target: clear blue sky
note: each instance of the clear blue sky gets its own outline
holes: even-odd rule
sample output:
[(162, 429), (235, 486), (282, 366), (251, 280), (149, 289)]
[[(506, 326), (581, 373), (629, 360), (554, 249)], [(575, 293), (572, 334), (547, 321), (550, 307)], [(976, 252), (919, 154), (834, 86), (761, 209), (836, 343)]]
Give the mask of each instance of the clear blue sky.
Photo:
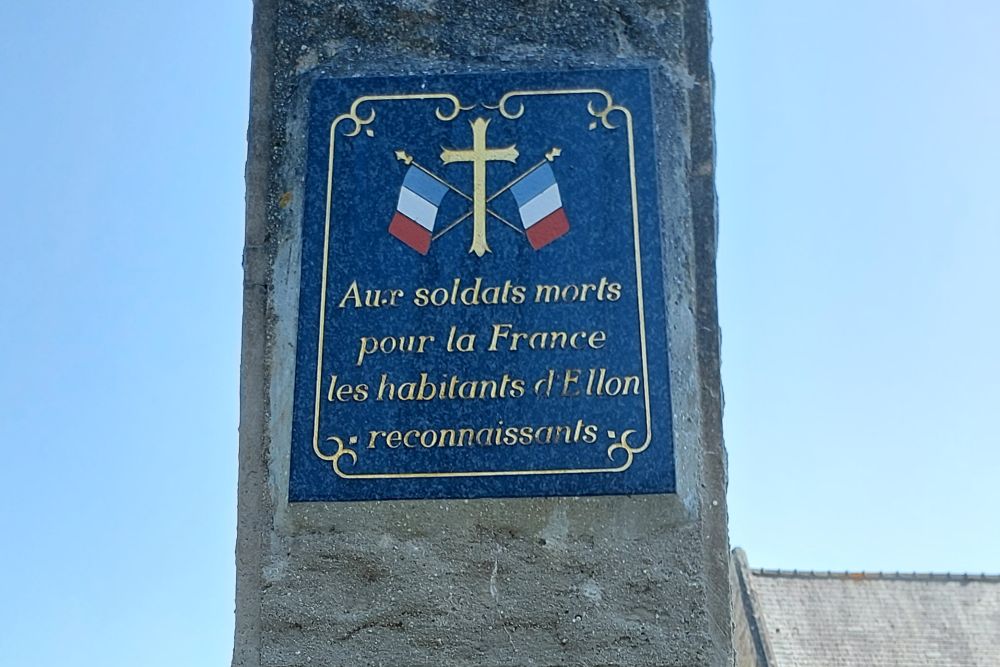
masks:
[[(0, 123), (4, 261), (0, 263), (0, 436), (5, 458), (0, 495), (3, 526), (0, 663), (15, 665), (227, 665), (231, 649), (245, 136), (249, 69), (249, 2), (79, 3), (40, 1), (0, 4), (0, 78), (5, 86)], [(1000, 199), (997, 195), (1000, 151), (1000, 6), (993, 2), (853, 1), (825, 2), (720, 0), (714, 3), (721, 230), (720, 279), (732, 539), (758, 567), (1000, 571), (1000, 442), (995, 425), (1000, 397)]]
[(751, 565), (807, 569), (1000, 571), (1000, 352), (1000, 41), (1000, 3), (968, 0), (946, 4), (928, 0), (778, 1), (725, 0), (714, 3), (718, 171), (721, 223), (719, 275), (732, 543), (746, 548)]

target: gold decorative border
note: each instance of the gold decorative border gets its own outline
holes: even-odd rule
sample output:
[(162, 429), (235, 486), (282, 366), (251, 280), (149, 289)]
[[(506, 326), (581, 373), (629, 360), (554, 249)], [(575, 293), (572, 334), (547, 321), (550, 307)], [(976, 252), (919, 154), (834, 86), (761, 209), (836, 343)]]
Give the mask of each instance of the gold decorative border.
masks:
[[(314, 455), (329, 463), (337, 476), (344, 479), (406, 479), (603, 473), (622, 473), (631, 466), (636, 455), (646, 450), (651, 442), (651, 424), (647, 353), (635, 161), (633, 117), (628, 107), (614, 103), (610, 92), (595, 88), (546, 90), (517, 90), (504, 93), (497, 105), (486, 107), (499, 111), (502, 116), (511, 120), (519, 118), (525, 111), (523, 102), (519, 102), (516, 112), (507, 108), (508, 103), (516, 98), (559, 95), (596, 95), (603, 99), (603, 109), (595, 108), (593, 99), (587, 101), (587, 110), (607, 129), (617, 128), (608, 117), (616, 111), (624, 116), (627, 130), (638, 310), (645, 418), (645, 438), (641, 445), (633, 446), (627, 441), (638, 431), (628, 428), (608, 448), (606, 454), (612, 462), (617, 451), (625, 451), (625, 461), (619, 466), (604, 468), (529, 470), (476, 471), (347, 474), (340, 469), (340, 459), (346, 455), (354, 465), (357, 461), (357, 452), (350, 448), (358, 439), (353, 436), (347, 445), (339, 436), (328, 437), (326, 441), (334, 442), (338, 449), (330, 455), (320, 449), (319, 428), (322, 391), (327, 282), (330, 252), (331, 205), (337, 128), (342, 122), (351, 121), (354, 127), (343, 134), (347, 137), (357, 136), (363, 127), (373, 122), (376, 115), (374, 107), (364, 118), (357, 113), (362, 104), (389, 101), (412, 100), (435, 100), (451, 102), (451, 112), (444, 113), (439, 105), (435, 110), (436, 117), (443, 121), (452, 121), (462, 112), (476, 107), (463, 107), (458, 98), (451, 93), (425, 93), (360, 96), (353, 102), (348, 112), (337, 116), (331, 123), (330, 130), (320, 302), (314, 420), (312, 442)], [(596, 120), (589, 128), (596, 128)], [(610, 438), (617, 437), (609, 431)]]

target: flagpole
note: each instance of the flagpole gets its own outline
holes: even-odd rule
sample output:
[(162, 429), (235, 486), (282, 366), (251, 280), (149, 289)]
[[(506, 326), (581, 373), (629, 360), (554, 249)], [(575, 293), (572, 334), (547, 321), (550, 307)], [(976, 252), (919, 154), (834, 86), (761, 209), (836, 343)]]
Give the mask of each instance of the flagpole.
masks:
[(446, 181), (435, 174), (416, 161), (410, 156), (404, 153), (405, 158), (397, 158), (403, 161), (408, 165), (416, 168), (464, 198), (469, 201), (472, 201), (472, 197)]
[(511, 188), (543, 165), (547, 162), (553, 162), (555, 158), (561, 155), (561, 148), (554, 147), (545, 154), (545, 158), (541, 160), (515, 179), (486, 199), (488, 203), (504, 192)]
[[(459, 195), (468, 201), (473, 201), (472, 197), (443, 179), (413, 159), (414, 158), (401, 149), (395, 152), (397, 159), (409, 166), (413, 166)], [(524, 233), (521, 229), (492, 210), (487, 209), (487, 213), (491, 215), (500, 221), (523, 235)], [(460, 222), (468, 218), (472, 212), (466, 214), (446, 227), (445, 229), (432, 237), (432, 241), (451, 229)], [(529, 172), (535, 170), (539, 165), (535, 165)]]
[[(435, 240), (449, 231), (462, 222), (471, 217), (472, 213), (471, 211), (465, 213), (459, 218), (455, 220), (437, 233), (432, 236), (432, 241)], [(513, 230), (522, 235), (526, 235), (523, 230), (487, 208), (487, 213), (493, 216), (502, 223), (508, 226)]]
[[(561, 156), (561, 148), (554, 147), (546, 153), (544, 158), (496, 192), (487, 198), (487, 204), (508, 190), (542, 166), (547, 162), (553, 162), (555, 158)], [(440, 237), (471, 216), (472, 212), (468, 212), (463, 215), (432, 236), (432, 241)], [(438, 180), (471, 201), (471, 198), (425, 169), (410, 158), (407, 164), (412, 163), (429, 175)], [(487, 211), (522, 235), (526, 235), (525, 231), (492, 212)], [(398, 151), (396, 156), (402, 160), (400, 156)]]

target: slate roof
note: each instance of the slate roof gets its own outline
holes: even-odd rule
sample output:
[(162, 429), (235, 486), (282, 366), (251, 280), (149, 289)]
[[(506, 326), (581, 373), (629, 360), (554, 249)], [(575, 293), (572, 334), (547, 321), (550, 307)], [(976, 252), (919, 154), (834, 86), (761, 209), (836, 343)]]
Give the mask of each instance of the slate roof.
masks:
[(751, 570), (741, 549), (733, 552), (733, 586), (736, 647), (739, 667), (1000, 667), (1000, 576), (978, 575), (799, 572), (772, 570)]

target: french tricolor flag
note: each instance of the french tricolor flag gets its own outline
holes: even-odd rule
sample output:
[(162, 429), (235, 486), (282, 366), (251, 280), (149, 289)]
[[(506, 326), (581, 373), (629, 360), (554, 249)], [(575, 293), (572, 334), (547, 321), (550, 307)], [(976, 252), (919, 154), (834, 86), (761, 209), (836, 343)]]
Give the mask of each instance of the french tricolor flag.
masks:
[(448, 190), (447, 186), (425, 173), (415, 166), (411, 165), (406, 173), (399, 196), (396, 212), (389, 226), (389, 233), (420, 254), (426, 255), (429, 248), (440, 202)]
[(521, 219), (528, 239), (533, 248), (537, 250), (557, 239), (568, 232), (569, 226), (562, 204), (558, 186), (550, 164), (545, 163), (527, 175), (510, 188), (518, 205)]

